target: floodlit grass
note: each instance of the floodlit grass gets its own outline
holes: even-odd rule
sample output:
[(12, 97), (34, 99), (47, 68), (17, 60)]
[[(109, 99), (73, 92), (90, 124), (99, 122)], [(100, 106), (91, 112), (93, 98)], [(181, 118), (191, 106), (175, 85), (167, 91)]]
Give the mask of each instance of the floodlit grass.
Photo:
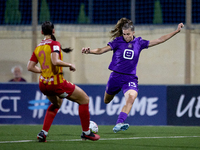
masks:
[(137, 150), (173, 150), (189, 150), (200, 149), (200, 127), (171, 126), (132, 126), (126, 131), (122, 131), (115, 134), (112, 130), (113, 126), (99, 126), (99, 134), (102, 138), (98, 141), (82, 141), (80, 137), (81, 133), (81, 126), (69, 125), (52, 125), (48, 135), (46, 143), (41, 143), (37, 142), (36, 136), (40, 131), (42, 127), (41, 125), (0, 125), (0, 150), (39, 150), (43, 149), (48, 150), (83, 150), (81, 149), (88, 150), (94, 149), (101, 150), (128, 150), (132, 149)]

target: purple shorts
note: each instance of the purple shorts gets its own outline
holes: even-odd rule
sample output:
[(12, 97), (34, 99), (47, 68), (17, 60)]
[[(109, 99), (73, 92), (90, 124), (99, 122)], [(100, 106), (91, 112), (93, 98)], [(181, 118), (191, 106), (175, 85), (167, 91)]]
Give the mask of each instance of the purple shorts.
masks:
[(138, 91), (138, 77), (135, 75), (131, 75), (118, 73), (116, 72), (112, 72), (110, 75), (106, 88), (106, 90), (107, 94), (112, 95), (114, 95), (118, 93), (122, 90), (124, 94), (129, 90), (131, 89), (136, 91), (137, 93)]

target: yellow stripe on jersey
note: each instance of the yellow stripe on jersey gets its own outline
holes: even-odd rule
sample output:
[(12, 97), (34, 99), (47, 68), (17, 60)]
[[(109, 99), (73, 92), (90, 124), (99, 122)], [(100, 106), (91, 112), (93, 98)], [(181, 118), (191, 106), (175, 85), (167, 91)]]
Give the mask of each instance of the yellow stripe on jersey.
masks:
[(59, 82), (60, 80), (62, 84), (63, 82), (63, 75), (61, 74), (59, 74)]

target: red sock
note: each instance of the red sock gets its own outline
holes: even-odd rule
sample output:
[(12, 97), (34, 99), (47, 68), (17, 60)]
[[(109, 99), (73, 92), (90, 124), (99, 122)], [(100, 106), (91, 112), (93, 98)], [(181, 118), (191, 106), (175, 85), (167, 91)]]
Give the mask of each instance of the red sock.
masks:
[(55, 107), (52, 103), (48, 108), (46, 112), (46, 113), (43, 125), (43, 130), (46, 130), (44, 131), (48, 132), (51, 126), (51, 124), (52, 124), (55, 117), (59, 109), (60, 108)]
[(82, 127), (83, 132), (84, 131), (88, 131), (89, 130), (89, 126), (90, 118), (89, 108), (88, 104), (81, 104), (83, 105), (79, 105), (79, 115)]

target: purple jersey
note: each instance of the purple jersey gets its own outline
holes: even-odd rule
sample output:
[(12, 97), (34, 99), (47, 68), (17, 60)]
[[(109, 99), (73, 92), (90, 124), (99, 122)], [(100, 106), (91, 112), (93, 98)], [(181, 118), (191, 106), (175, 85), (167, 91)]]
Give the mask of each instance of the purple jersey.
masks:
[(130, 42), (127, 43), (124, 39), (123, 36), (121, 36), (114, 39), (114, 40), (108, 43), (109, 47), (110, 45), (113, 51), (113, 55), (112, 60), (109, 66), (109, 69), (113, 71), (125, 74), (132, 74), (136, 75), (136, 69), (138, 62), (140, 53), (142, 49), (147, 48), (148, 48), (149, 42), (150, 41), (144, 40), (140, 37), (134, 38), (134, 40)]

